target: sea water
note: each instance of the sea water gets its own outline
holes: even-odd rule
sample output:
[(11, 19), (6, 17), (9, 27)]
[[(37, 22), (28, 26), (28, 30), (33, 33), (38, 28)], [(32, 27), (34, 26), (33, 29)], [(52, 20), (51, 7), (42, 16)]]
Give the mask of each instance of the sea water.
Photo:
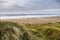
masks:
[(58, 15), (38, 15), (40, 14), (36, 15), (21, 15), (17, 14), (19, 15), (15, 14), (17, 15), (0, 15), (0, 19), (15, 19), (26, 18), (37, 18), (41, 17), (39, 18), (44, 17), (51, 17), (60, 16)]

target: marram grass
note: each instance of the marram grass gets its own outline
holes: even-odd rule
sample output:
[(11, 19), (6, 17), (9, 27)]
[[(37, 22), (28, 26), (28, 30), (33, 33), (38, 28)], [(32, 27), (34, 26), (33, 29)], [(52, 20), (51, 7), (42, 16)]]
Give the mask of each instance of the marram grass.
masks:
[(17, 24), (18, 23), (8, 22), (0, 22), (0, 40), (42, 40), (40, 38), (35, 36), (36, 35), (32, 35), (27, 29), (26, 26)]
[(20, 25), (16, 23), (10, 22), (0, 22), (0, 40), (60, 40), (60, 22), (51, 23), (45, 24), (30, 24), (32, 25), (28, 24), (25, 24), (25, 27), (24, 25)]
[(15, 23), (9, 22), (0, 22), (0, 40), (31, 40), (31, 37), (24, 27)]
[(25, 24), (30, 32), (34, 35), (38, 37), (43, 38), (45, 40), (60, 40), (60, 22), (57, 22), (53, 23), (43, 24), (39, 25), (41, 24), (36, 24), (28, 25), (30, 24), (27, 25)]

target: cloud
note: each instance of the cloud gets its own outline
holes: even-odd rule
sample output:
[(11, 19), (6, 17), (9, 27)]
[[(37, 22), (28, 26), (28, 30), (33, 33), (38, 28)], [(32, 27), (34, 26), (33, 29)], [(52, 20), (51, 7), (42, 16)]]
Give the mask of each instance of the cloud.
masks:
[(36, 14), (41, 15), (45, 15), (43, 14), (48, 15), (60, 15), (60, 9), (46, 9), (42, 10), (38, 10), (26, 11), (18, 11), (10, 12), (8, 11), (0, 12), (1, 14), (0, 15), (3, 14), (3, 15), (8, 14), (15, 15), (13, 14), (18, 15), (16, 14), (20, 15), (21, 13), (24, 17), (24, 14), (33, 15), (33, 14), (38, 15)]
[(8, 11), (13, 10), (14, 12), (14, 10), (18, 11), (18, 10), (22, 11), (20, 10), (35, 10), (48, 9), (57, 9), (58, 8), (59, 10), (60, 6), (60, 0), (0, 0), (0, 10), (8, 10), (6, 11), (10, 10)]
[(15, 4), (15, 1), (11, 0), (0, 0), (0, 8), (8, 8)]
[(12, 6), (15, 5), (24, 6), (26, 4), (28, 4), (26, 3), (30, 0), (0, 0), (0, 7), (7, 7), (7, 8)]
[(26, 6), (27, 8), (34, 9), (50, 9), (54, 8), (52, 9), (56, 8), (60, 8), (60, 3), (58, 2), (56, 1), (58, 0), (32, 0), (34, 1), (31, 0)]

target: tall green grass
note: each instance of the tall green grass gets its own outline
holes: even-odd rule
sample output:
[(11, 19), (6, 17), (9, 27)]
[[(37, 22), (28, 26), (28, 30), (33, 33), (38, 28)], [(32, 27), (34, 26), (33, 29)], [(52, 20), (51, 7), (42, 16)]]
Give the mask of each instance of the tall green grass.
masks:
[(54, 23), (42, 24), (30, 24), (32, 25), (28, 24), (28, 25), (25, 24), (30, 32), (34, 35), (38, 37), (43, 38), (45, 40), (60, 40), (60, 22), (56, 22)]
[[(23, 25), (25, 24), (21, 25), (16, 23), (10, 22), (0, 22), (0, 40), (60, 40), (60, 22), (57, 22), (45, 24), (27, 24)], [(11, 36), (14, 35), (14, 37)], [(16, 27), (16, 28), (15, 29), (15, 27)], [(17, 33), (18, 33), (18, 34), (17, 35)], [(19, 37), (19, 35), (20, 35), (20, 36)]]
[(0, 40), (31, 40), (31, 36), (25, 28), (25, 27), (16, 23), (10, 22), (0, 22)]

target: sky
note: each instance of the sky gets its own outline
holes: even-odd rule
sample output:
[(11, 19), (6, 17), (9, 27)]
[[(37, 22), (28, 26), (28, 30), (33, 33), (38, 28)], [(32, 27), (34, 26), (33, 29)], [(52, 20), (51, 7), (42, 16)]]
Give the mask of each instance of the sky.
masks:
[(23, 14), (30, 14), (28, 13), (33, 14), (38, 14), (36, 13), (40, 14), (44, 13), (43, 14), (45, 13), (50, 14), (57, 14), (55, 13), (60, 14), (60, 0), (0, 0), (0, 14), (6, 14), (4, 13), (10, 14), (19, 12), (17, 13), (20, 14), (20, 13)]

